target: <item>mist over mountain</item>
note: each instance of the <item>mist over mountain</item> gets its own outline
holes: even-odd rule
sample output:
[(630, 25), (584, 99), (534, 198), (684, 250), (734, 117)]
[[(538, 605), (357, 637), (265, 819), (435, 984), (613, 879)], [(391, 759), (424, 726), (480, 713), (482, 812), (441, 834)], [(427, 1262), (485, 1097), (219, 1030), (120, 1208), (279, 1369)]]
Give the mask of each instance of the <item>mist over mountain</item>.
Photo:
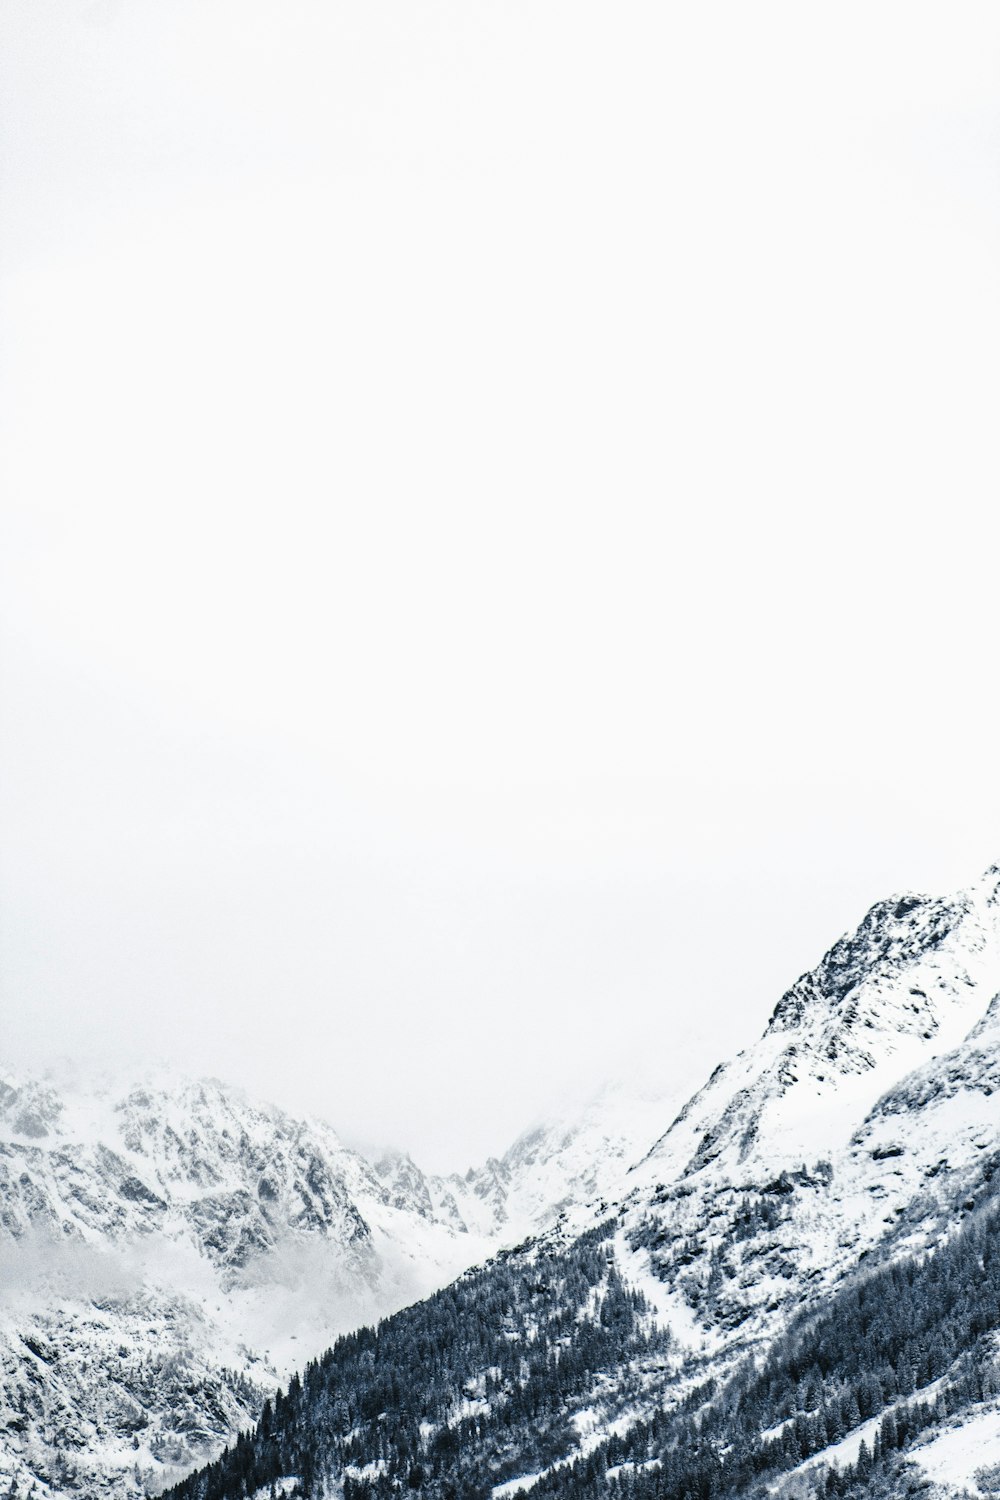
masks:
[(0, 4), (0, 1500), (813, 1500), (1000, 1500), (1000, 866), (1000, 785), (997, 769), (997, 498), (1000, 494), (1000, 3), (711, 0), (3, 0)]
[(301, 1120), (220, 1082), (154, 1072), (130, 1086), (78, 1076), (67, 1080), (0, 1075), (0, 1390), (9, 1419), (0, 1449), (0, 1477), (97, 1494), (136, 1494), (218, 1451), (235, 1430), (253, 1420), (267, 1391), (339, 1334), (415, 1301), (505, 1245), (513, 1245), (605, 1192), (647, 1145), (669, 1105), (611, 1089), (575, 1117), (555, 1118), (528, 1131), (502, 1156), (448, 1177), (425, 1173), (404, 1151), (385, 1153), (371, 1163), (320, 1120)]
[(216, 1464), (177, 1487), (178, 1500), (216, 1500), (276, 1493), (375, 1499), (417, 1491), (432, 1497), (538, 1495), (676, 1500), (698, 1496), (992, 1494), (1000, 1458), (1000, 1257), (996, 1252), (1000, 1207), (1000, 867), (953, 897), (897, 896), (880, 903), (780, 998), (760, 1041), (719, 1068), (619, 1182), (616, 1202), (603, 1199), (381, 1324), (344, 1336), (266, 1404), (260, 1423)]

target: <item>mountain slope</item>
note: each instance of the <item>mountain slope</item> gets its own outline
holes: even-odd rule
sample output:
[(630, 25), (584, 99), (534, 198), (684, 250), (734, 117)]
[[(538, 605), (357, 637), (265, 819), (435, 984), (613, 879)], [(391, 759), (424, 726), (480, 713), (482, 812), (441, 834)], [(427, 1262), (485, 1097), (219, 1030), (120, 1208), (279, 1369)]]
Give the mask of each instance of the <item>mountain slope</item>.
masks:
[(278, 1478), (308, 1494), (383, 1497), (412, 1487), (434, 1496), (506, 1494), (524, 1486), (541, 1494), (667, 1496), (735, 1494), (765, 1479), (773, 1493), (798, 1493), (840, 1465), (838, 1485), (905, 1493), (908, 1462), (948, 1467), (947, 1423), (989, 1422), (999, 1382), (995, 1361), (1000, 1325), (997, 1186), (1000, 1181), (1000, 1000), (1000, 871), (948, 901), (908, 896), (881, 903), (783, 996), (761, 1041), (715, 1073), (626, 1179), (617, 1208), (597, 1207), (582, 1237), (560, 1227), (453, 1287), (448, 1298), (405, 1311), (366, 1339), (376, 1388), (370, 1406), (350, 1406), (347, 1393), (357, 1387), (356, 1345), (337, 1344), (273, 1410), (269, 1427), (177, 1492), (188, 1500), (222, 1500)]
[(0, 1475), (44, 1482), (56, 1492), (142, 1493), (149, 1476), (211, 1456), (236, 1429), (256, 1416), (266, 1391), (286, 1371), (342, 1331), (415, 1300), (484, 1255), (491, 1245), (399, 1193), (392, 1197), (368, 1163), (319, 1122), (302, 1122), (213, 1082), (143, 1085), (124, 1094), (70, 1093), (9, 1077), (0, 1083), (0, 1401)]
[(597, 1101), (577, 1120), (565, 1119), (524, 1136), (500, 1159), (453, 1179), (426, 1174), (405, 1154), (388, 1155), (373, 1166), (320, 1121), (301, 1121), (212, 1080), (198, 1082), (162, 1076), (126, 1089), (64, 1087), (6, 1076), (0, 1086), (0, 1494), (7, 1480), (46, 1485), (53, 1494), (134, 1495), (211, 1456), (258, 1414), (267, 1390), (340, 1333), (413, 1302), (496, 1250), (557, 1219), (574, 1197), (589, 1198), (649, 1146), (663, 1118), (654, 1104), (618, 1090)]
[(713, 1377), (679, 1355), (640, 1292), (630, 1289), (618, 1271), (611, 1225), (598, 1226), (567, 1246), (537, 1247), (465, 1277), (442, 1293), (380, 1326), (343, 1339), (268, 1406), (253, 1438), (243, 1439), (212, 1469), (179, 1485), (176, 1500), (218, 1500), (231, 1495), (266, 1495), (280, 1484), (298, 1494), (343, 1494), (346, 1500), (410, 1492), (479, 1500), (528, 1488), (538, 1495), (660, 1497), (736, 1495), (766, 1480), (774, 1491), (794, 1493), (798, 1478), (829, 1463), (833, 1451), (850, 1460), (834, 1487), (868, 1493), (876, 1476), (891, 1486), (907, 1444), (1000, 1392), (1000, 1364), (982, 1338), (1000, 1316), (1000, 1205), (994, 1197), (987, 1209), (929, 1256), (893, 1258), (862, 1277), (851, 1277), (816, 1311), (796, 1315), (758, 1361), (745, 1361)]
[(592, 1215), (591, 1205), (620, 1196), (624, 1174), (647, 1150), (687, 1096), (691, 1078), (680, 1051), (668, 1061), (673, 1080), (655, 1095), (647, 1095), (620, 1083), (607, 1086), (580, 1109), (555, 1114), (521, 1134), (500, 1158), (493, 1158), (464, 1176), (447, 1179), (469, 1228), (515, 1242), (555, 1223), (560, 1217), (584, 1211)]

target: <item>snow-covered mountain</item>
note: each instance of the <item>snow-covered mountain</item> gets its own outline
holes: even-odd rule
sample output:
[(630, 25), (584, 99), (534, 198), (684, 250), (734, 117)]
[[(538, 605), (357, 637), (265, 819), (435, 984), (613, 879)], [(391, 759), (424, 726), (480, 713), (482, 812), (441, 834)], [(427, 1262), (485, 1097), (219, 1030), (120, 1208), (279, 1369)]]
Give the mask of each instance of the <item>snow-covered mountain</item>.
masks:
[[(300, 1493), (365, 1500), (416, 1487), (429, 1496), (534, 1494), (643, 1500), (751, 1493), (763, 1483), (773, 1496), (833, 1495), (992, 1494), (1000, 1466), (1000, 867), (949, 900), (905, 895), (880, 903), (782, 996), (760, 1041), (717, 1070), (620, 1181), (617, 1204), (600, 1203), (452, 1287), (445, 1298), (403, 1311), (377, 1334), (338, 1344), (237, 1455), (211, 1473), (212, 1494), (223, 1498), (280, 1478)], [(184, 1499), (207, 1492), (192, 1480)], [(414, 1354), (434, 1350), (432, 1368)]]
[(768, 1235), (768, 1256), (781, 1275), (762, 1274), (749, 1240), (731, 1255), (710, 1323), (716, 1337), (720, 1316), (745, 1330), (747, 1316), (801, 1296), (803, 1284), (823, 1287), (887, 1239), (916, 1246), (977, 1178), (986, 1159), (1000, 1149), (1000, 1112), (990, 1102), (989, 1074), (1000, 1066), (996, 1013), (1000, 988), (1000, 869), (992, 869), (975, 885), (951, 899), (908, 896), (881, 902), (780, 999), (765, 1033), (755, 1045), (720, 1067), (631, 1174), (623, 1221), (631, 1229), (641, 1217), (669, 1226), (670, 1240), (684, 1239), (686, 1265), (665, 1277), (697, 1307), (712, 1256), (724, 1252), (747, 1195), (767, 1194), (782, 1175), (782, 1227)]
[(161, 1081), (125, 1092), (58, 1092), (52, 1086), (7, 1076), (0, 1085), (0, 1389), (7, 1426), (0, 1437), (0, 1476), (26, 1475), (91, 1494), (134, 1491), (148, 1476), (207, 1457), (255, 1414), (274, 1381), (345, 1329), (384, 1315), (441, 1285), (496, 1245), (467, 1231), (450, 1206), (440, 1212), (400, 1181), (391, 1193), (370, 1165), (319, 1121), (302, 1122), (213, 1081)]
[(514, 1244), (567, 1216), (592, 1213), (593, 1206), (621, 1194), (623, 1175), (642, 1156), (686, 1098), (692, 1079), (681, 1053), (669, 1060), (663, 1090), (651, 1095), (621, 1083), (610, 1084), (580, 1107), (565, 1107), (522, 1133), (501, 1157), (489, 1159), (463, 1176), (451, 1176), (444, 1185), (451, 1193), (465, 1225), (479, 1234)]
[(385, 1316), (451, 1280), (460, 1271), (553, 1222), (569, 1203), (587, 1203), (648, 1146), (664, 1116), (653, 1103), (612, 1090), (577, 1117), (527, 1133), (500, 1159), (450, 1179), (424, 1173), (405, 1153), (389, 1154), (372, 1165), (320, 1120), (302, 1121), (218, 1082), (159, 1075), (123, 1091), (108, 1085), (66, 1086), (0, 1075), (0, 1394), (7, 1420), (0, 1430), (0, 1488), (9, 1475), (48, 1483), (57, 1492), (134, 1494), (211, 1455), (258, 1411), (265, 1392), (344, 1330)]
[(748, 1159), (787, 1162), (789, 1154), (824, 1155), (846, 1142), (851, 1130), (888, 1086), (917, 1066), (958, 1044), (983, 1013), (984, 1002), (1000, 987), (997, 893), (1000, 872), (991, 869), (975, 886), (953, 898), (894, 897), (873, 907), (855, 933), (843, 938), (780, 999), (763, 1038), (733, 1062), (721, 1065), (649, 1156), (657, 1171), (673, 1174), (709, 1160), (734, 1167)]

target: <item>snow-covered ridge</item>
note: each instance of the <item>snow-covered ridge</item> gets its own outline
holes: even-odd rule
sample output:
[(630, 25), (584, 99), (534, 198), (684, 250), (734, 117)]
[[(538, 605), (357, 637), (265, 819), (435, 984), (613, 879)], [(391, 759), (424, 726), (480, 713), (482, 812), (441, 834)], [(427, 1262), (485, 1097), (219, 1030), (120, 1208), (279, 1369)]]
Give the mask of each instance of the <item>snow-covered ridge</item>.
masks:
[(547, 1226), (561, 1216), (577, 1217), (583, 1211), (586, 1222), (594, 1209), (621, 1196), (627, 1171), (645, 1152), (685, 1098), (691, 1082), (681, 1059), (666, 1060), (666, 1071), (674, 1071), (674, 1084), (651, 1098), (621, 1085), (610, 1085), (574, 1114), (552, 1117), (526, 1130), (499, 1159), (492, 1158), (462, 1178), (449, 1178), (465, 1221), (487, 1231), (491, 1223), (516, 1241)]
[[(921, 1489), (922, 1477), (901, 1467), (911, 1460), (937, 1484), (933, 1500), (959, 1496), (963, 1484), (993, 1494), (1000, 1465), (996, 1404), (1000, 1371), (982, 1335), (996, 1337), (995, 1258), (985, 1250), (995, 1226), (1000, 1178), (1000, 870), (950, 899), (901, 896), (879, 904), (781, 997), (760, 1040), (714, 1072), (636, 1165), (588, 1206), (577, 1205), (551, 1229), (469, 1282), (469, 1304), (533, 1309), (518, 1333), (497, 1321), (509, 1382), (459, 1452), (444, 1460), (423, 1432), (417, 1460), (430, 1466), (429, 1493), (490, 1480), (494, 1496), (543, 1485), (575, 1462), (580, 1493), (601, 1500), (605, 1472), (634, 1476), (637, 1493), (678, 1495), (733, 1473), (743, 1494), (755, 1473), (776, 1500), (801, 1500), (831, 1463), (860, 1465), (854, 1495), (864, 1493), (884, 1413), (891, 1419), (886, 1461), (871, 1492), (900, 1499)], [(597, 1243), (609, 1244), (621, 1284), (660, 1336), (646, 1344), (623, 1337), (590, 1369), (570, 1332), (556, 1367), (587, 1371), (585, 1386), (558, 1385), (552, 1425), (545, 1428), (545, 1402), (526, 1400), (518, 1422), (507, 1416), (547, 1313), (530, 1300), (560, 1285), (548, 1271)], [(401, 1372), (409, 1368), (408, 1328), (418, 1349), (429, 1334), (453, 1361), (449, 1402), (479, 1390), (476, 1345), (451, 1336), (446, 1312), (437, 1328), (435, 1303), (393, 1325)], [(369, 1427), (362, 1450), (402, 1487), (413, 1455), (409, 1414), (421, 1391), (401, 1374), (401, 1392)], [(529, 1132), (509, 1155), (542, 1178), (561, 1152), (568, 1161), (587, 1136), (581, 1129), (549, 1156), (546, 1131)], [(343, 1463), (334, 1422), (317, 1421), (316, 1471), (336, 1490)], [(232, 1466), (220, 1492), (239, 1500), (239, 1471)], [(882, 1319), (879, 1298), (893, 1297), (892, 1318)], [(885, 1263), (907, 1256), (907, 1268), (890, 1275)], [(499, 1357), (496, 1343), (479, 1356), (492, 1367)], [(862, 1287), (878, 1294), (862, 1314)], [(493, 1181), (505, 1188), (501, 1164), (492, 1163)], [(640, 1480), (650, 1462), (662, 1472)], [(963, 1431), (975, 1461), (964, 1459)]]
[(781, 1322), (872, 1256), (923, 1248), (974, 1207), (1000, 1165), (1000, 901), (1000, 872), (995, 868), (955, 898), (897, 897), (879, 904), (782, 997), (760, 1041), (717, 1070), (632, 1173), (620, 1220), (628, 1243), (646, 1248), (666, 1294), (682, 1307), (694, 1348), (713, 1343), (721, 1359), (773, 1337)]
[(372, 1167), (322, 1123), (299, 1120), (215, 1081), (158, 1080), (117, 1094), (103, 1090), (59, 1093), (52, 1086), (7, 1075), (0, 1082), (0, 1397), (11, 1416), (0, 1444), (0, 1475), (32, 1476), (68, 1493), (74, 1486), (92, 1495), (137, 1493), (152, 1475), (164, 1475), (209, 1457), (256, 1413), (260, 1401), (281, 1375), (358, 1323), (378, 1318), (444, 1283), (492, 1247), (398, 1193), (393, 1197)]
[[(614, 1243), (624, 1277), (641, 1290), (690, 1360), (690, 1379), (723, 1381), (750, 1357), (764, 1359), (799, 1313), (818, 1311), (844, 1280), (889, 1258), (938, 1247), (965, 1218), (996, 1202), (1000, 1149), (1000, 869), (993, 867), (970, 888), (949, 899), (902, 895), (880, 903), (784, 994), (758, 1042), (718, 1068), (628, 1175)], [(913, 1458), (936, 1484), (935, 1500), (967, 1494), (962, 1484), (994, 1491), (1000, 1459), (994, 1404), (953, 1415), (940, 1437), (913, 1451)], [(773, 1487), (773, 1496), (800, 1500), (811, 1469), (830, 1461), (852, 1462), (877, 1424), (868, 1423)], [(600, 1381), (606, 1421), (632, 1422), (643, 1415), (629, 1372), (611, 1370)], [(649, 1388), (647, 1415), (681, 1399), (685, 1386), (662, 1376)], [(960, 1464), (966, 1420), (976, 1461)], [(904, 1471), (897, 1494), (914, 1493), (913, 1485)]]
[(9, 1419), (0, 1439), (0, 1478), (34, 1476), (55, 1494), (127, 1496), (213, 1453), (255, 1412), (263, 1391), (346, 1329), (398, 1309), (529, 1233), (549, 1232), (556, 1243), (616, 1212), (615, 1248), (624, 1274), (640, 1279), (683, 1350), (721, 1369), (779, 1332), (783, 1321), (872, 1256), (920, 1246), (971, 1208), (1000, 1160), (1000, 869), (951, 899), (901, 896), (880, 903), (782, 996), (760, 1041), (720, 1067), (686, 1103), (677, 1089), (651, 1101), (612, 1091), (576, 1116), (527, 1130), (505, 1154), (462, 1176), (435, 1177), (398, 1152), (370, 1164), (321, 1122), (298, 1119), (215, 1081), (150, 1080), (121, 1091), (58, 1090), (49, 1083), (0, 1075), (0, 1393)]
[(613, 1181), (656, 1132), (650, 1102), (620, 1094), (597, 1103), (579, 1119), (527, 1133), (502, 1158), (452, 1179), (426, 1174), (403, 1152), (370, 1163), (320, 1120), (302, 1120), (219, 1082), (157, 1074), (121, 1089), (106, 1083), (63, 1087), (6, 1073), (0, 1077), (0, 1392), (14, 1417), (0, 1443), (0, 1486), (9, 1473), (51, 1482), (57, 1492), (129, 1494), (211, 1455), (254, 1415), (265, 1391), (344, 1330), (379, 1319), (553, 1221), (571, 1203), (585, 1202)]
[(666, 1180), (714, 1162), (734, 1167), (748, 1160), (786, 1164), (789, 1160), (822, 1158), (846, 1142), (864, 1115), (896, 1080), (958, 1044), (981, 1018), (1000, 985), (1000, 871), (994, 866), (970, 889), (946, 900), (917, 896), (894, 897), (873, 907), (855, 932), (839, 940), (812, 971), (802, 976), (782, 997), (762, 1038), (732, 1061), (719, 1067), (635, 1172), (635, 1181)]

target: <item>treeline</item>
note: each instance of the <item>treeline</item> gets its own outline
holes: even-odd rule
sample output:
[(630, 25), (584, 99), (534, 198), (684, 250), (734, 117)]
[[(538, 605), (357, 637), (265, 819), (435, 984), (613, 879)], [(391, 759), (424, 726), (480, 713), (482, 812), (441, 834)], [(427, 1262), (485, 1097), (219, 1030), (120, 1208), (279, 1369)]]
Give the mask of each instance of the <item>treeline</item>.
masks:
[(644, 1300), (620, 1281), (605, 1226), (560, 1252), (514, 1253), (378, 1326), (342, 1339), (264, 1410), (259, 1426), (212, 1466), (170, 1492), (179, 1500), (240, 1500), (282, 1476), (298, 1475), (301, 1496), (319, 1495), (326, 1477), (343, 1478), (345, 1500), (379, 1500), (414, 1492), (439, 1500), (483, 1500), (504, 1479), (546, 1470), (532, 1491), (533, 1500), (713, 1500), (740, 1495), (822, 1453), (865, 1422), (872, 1424), (855, 1462), (816, 1477), (830, 1497), (865, 1492), (921, 1429), (1000, 1389), (989, 1338), (1000, 1326), (1000, 1210), (992, 1199), (931, 1253), (909, 1256), (858, 1274), (813, 1312), (795, 1319), (762, 1358), (750, 1359), (720, 1386), (708, 1381), (671, 1410), (650, 1409), (648, 1386), (643, 1395), (647, 1415), (580, 1458), (572, 1416), (604, 1386), (612, 1410), (621, 1412), (666, 1352), (667, 1336), (651, 1333)]
[(574, 1447), (575, 1435), (569, 1417), (600, 1371), (619, 1369), (669, 1343), (668, 1335), (651, 1331), (646, 1299), (619, 1278), (606, 1225), (585, 1234), (564, 1251), (535, 1247), (504, 1256), (378, 1325), (343, 1337), (265, 1406), (255, 1432), (243, 1435), (218, 1461), (169, 1491), (178, 1500), (227, 1500), (268, 1488), (276, 1479), (295, 1474), (302, 1495), (317, 1494), (326, 1478), (344, 1476), (345, 1500), (417, 1490), (446, 1499), (487, 1496), (491, 1485), (530, 1466), (543, 1469)]
[[(534, 1496), (573, 1495), (585, 1500), (610, 1493), (625, 1500), (710, 1500), (740, 1493), (758, 1481), (791, 1470), (830, 1447), (870, 1418), (882, 1416), (854, 1464), (842, 1465), (822, 1481), (831, 1494), (846, 1494), (907, 1445), (920, 1431), (976, 1402), (1000, 1393), (1000, 1372), (993, 1361), (990, 1336), (1000, 1327), (1000, 1211), (993, 1202), (929, 1254), (905, 1258), (859, 1275), (830, 1297), (819, 1313), (801, 1316), (771, 1347), (761, 1364), (750, 1362), (705, 1401), (699, 1413), (658, 1414), (608, 1442), (583, 1465), (568, 1465), (539, 1481)], [(933, 1385), (933, 1399), (919, 1400), (919, 1392)]]

